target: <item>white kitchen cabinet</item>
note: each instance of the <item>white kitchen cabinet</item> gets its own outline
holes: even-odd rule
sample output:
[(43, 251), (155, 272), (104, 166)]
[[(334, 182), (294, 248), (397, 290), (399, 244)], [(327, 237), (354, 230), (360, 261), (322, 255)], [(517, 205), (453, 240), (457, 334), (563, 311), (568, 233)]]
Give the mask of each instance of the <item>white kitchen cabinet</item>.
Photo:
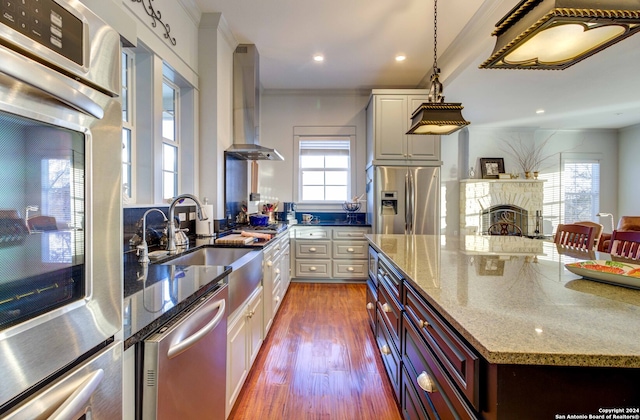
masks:
[(228, 416), (240, 392), (264, 339), (263, 321), (264, 309), (263, 288), (259, 287), (254, 292), (228, 319), (227, 336), (227, 373), (226, 396), (226, 416)]
[(289, 239), (288, 235), (283, 235), (263, 250), (264, 256), (263, 276), (264, 298), (264, 336), (266, 336), (271, 327), (277, 311), (285, 291), (282, 286), (283, 266), (282, 262), (284, 257), (285, 251), (288, 253), (289, 243)]
[(367, 256), (368, 244), (364, 236), (370, 229), (366, 227), (338, 226), (331, 227), (315, 226), (299, 226), (294, 226), (294, 233), (292, 241), (294, 256), (291, 263), (291, 268), (295, 278), (303, 280), (367, 280)]
[(428, 90), (373, 90), (367, 109), (368, 129), (367, 136), (368, 160), (420, 161), (440, 161), (441, 157), (440, 146), (440, 136), (422, 135), (409, 135), (405, 134), (411, 126), (411, 115), (421, 104), (428, 101)]

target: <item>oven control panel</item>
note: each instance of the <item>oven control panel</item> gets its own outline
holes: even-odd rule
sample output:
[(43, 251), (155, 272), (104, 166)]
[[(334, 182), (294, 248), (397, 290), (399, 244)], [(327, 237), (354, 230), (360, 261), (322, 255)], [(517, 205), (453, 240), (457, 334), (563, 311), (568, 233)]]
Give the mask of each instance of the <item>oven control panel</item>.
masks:
[(82, 66), (84, 62), (83, 51), (83, 34), (84, 26), (82, 20), (60, 5), (52, 0), (0, 0), (0, 22), (43, 46)]

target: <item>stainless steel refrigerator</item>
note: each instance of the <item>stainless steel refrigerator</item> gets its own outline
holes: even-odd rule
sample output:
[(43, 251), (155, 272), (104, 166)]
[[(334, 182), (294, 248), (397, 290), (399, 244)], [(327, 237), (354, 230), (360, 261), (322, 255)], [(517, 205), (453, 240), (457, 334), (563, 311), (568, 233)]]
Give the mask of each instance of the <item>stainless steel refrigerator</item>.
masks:
[(369, 202), (370, 219), (373, 225), (373, 232), (379, 234), (440, 234), (440, 167), (412, 166), (393, 166), (375, 165), (370, 168), (370, 178), (373, 184), (367, 196), (372, 197)]

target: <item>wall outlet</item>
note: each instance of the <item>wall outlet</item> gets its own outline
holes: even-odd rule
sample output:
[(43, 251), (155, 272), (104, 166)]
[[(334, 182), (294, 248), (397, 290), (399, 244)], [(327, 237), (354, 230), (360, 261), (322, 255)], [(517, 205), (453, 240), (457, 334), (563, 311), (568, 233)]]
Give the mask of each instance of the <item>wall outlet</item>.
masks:
[(187, 214), (185, 213), (179, 213), (178, 215), (180, 223), (181, 222), (187, 221), (186, 220), (186, 218)]

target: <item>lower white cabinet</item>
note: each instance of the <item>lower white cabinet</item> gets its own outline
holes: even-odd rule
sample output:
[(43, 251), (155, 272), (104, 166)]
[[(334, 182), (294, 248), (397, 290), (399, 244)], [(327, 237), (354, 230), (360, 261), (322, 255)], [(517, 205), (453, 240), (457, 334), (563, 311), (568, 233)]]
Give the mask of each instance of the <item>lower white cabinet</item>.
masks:
[(227, 373), (226, 396), (226, 416), (228, 416), (240, 392), (264, 339), (264, 326), (263, 322), (264, 310), (263, 288), (261, 286), (254, 291), (250, 298), (229, 317), (227, 331)]
[(369, 227), (343, 226), (303, 226), (297, 225), (293, 227), (292, 243), (294, 254), (291, 264), (292, 274), (298, 279), (353, 280), (366, 280), (368, 276), (367, 267), (368, 243), (363, 235), (369, 233)]
[(275, 242), (264, 249), (263, 281), (264, 293), (264, 336), (266, 336), (272, 325), (274, 319), (290, 283), (290, 274), (289, 270), (290, 256), (289, 235), (285, 235), (275, 240)]

